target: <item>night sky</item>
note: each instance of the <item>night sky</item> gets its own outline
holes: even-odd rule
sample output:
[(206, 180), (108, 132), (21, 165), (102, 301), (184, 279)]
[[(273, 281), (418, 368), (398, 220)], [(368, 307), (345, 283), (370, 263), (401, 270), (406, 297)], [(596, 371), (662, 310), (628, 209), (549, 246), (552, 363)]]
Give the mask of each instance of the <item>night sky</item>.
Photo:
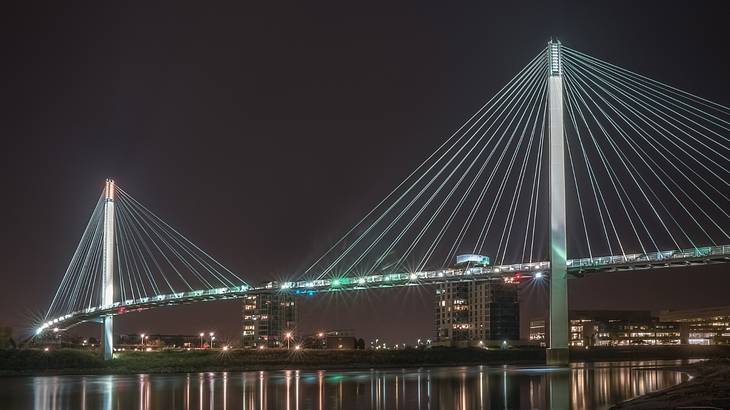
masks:
[[(543, 2), (514, 6), (485, 1), (468, 7), (358, 3), (308, 4), (268, 6), (259, 1), (218, 4), (179, 1), (156, 5), (141, 1), (139, 6), (105, 2), (27, 4), (3, 11), (0, 135), (2, 142), (0, 261), (0, 322), (23, 334), (47, 308), (107, 176), (115, 178), (121, 186), (250, 283), (281, 278), (308, 265), (398, 183), (556, 34), (566, 45), (728, 106), (730, 103), (727, 14), (721, 10), (722, 2)], [(722, 266), (614, 274), (570, 283), (571, 309), (666, 309), (730, 304), (730, 267)], [(407, 289), (318, 296), (302, 304), (301, 332), (324, 328), (353, 328), (358, 336), (410, 343), (433, 334), (432, 289)], [(239, 334), (240, 301), (198, 304), (125, 316), (115, 321), (116, 332), (189, 333), (212, 329), (231, 338)], [(523, 319), (545, 311), (546, 288), (523, 294)]]

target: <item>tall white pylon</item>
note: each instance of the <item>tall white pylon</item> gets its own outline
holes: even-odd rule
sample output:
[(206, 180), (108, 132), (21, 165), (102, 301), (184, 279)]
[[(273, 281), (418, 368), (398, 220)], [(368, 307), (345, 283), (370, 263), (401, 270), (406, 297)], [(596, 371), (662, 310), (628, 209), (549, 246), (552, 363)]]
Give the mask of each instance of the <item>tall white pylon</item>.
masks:
[(564, 127), (563, 122), (563, 76), (560, 41), (550, 40), (547, 51), (549, 78), (548, 100), (549, 106), (549, 151), (550, 173), (550, 250), (551, 277), (550, 288), (550, 330), (549, 334), (550, 342), (546, 355), (547, 363), (551, 365), (565, 365), (569, 364), (568, 345), (568, 306), (567, 283), (567, 261), (565, 191)]
[[(115, 185), (113, 179), (107, 179), (104, 192), (103, 248), (102, 284), (101, 289), (102, 293), (101, 306), (109, 306), (113, 304), (114, 290), (113, 278), (114, 274), (114, 207)], [(102, 317), (103, 330), (102, 339), (103, 356), (105, 360), (109, 360), (113, 358), (113, 315)]]

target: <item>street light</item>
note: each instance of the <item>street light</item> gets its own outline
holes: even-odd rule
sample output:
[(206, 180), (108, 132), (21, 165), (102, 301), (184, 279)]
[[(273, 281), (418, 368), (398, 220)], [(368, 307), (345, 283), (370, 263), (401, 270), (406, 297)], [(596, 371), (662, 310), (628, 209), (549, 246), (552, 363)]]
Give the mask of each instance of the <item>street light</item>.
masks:
[(211, 336), (211, 349), (213, 348), (213, 344), (215, 339), (215, 336)]
[(291, 348), (290, 347), (290, 341), (292, 336), (292, 332), (288, 332), (285, 335), (286, 340), (287, 338), (287, 349)]
[(199, 334), (200, 338), (200, 347), (202, 350), (203, 346), (203, 338), (205, 334), (203, 333), (205, 332), (202, 332)]
[(145, 343), (145, 334), (143, 333), (140, 335), (141, 339), (141, 343), (144, 347)]

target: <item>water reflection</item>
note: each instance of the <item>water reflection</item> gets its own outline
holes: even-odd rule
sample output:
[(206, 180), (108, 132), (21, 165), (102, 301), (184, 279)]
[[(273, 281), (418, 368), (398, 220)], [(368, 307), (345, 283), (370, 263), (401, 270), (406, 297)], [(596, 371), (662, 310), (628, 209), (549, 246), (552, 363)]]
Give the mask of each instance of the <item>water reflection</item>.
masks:
[(8, 409), (140, 409), (241, 409), (245, 410), (272, 409), (300, 410), (309, 409), (369, 409), (373, 410), (408, 409), (458, 409), (571, 408), (580, 409), (604, 408), (611, 404), (687, 380), (687, 376), (660, 367), (681, 362), (638, 362), (579, 364), (564, 370), (539, 367), (495, 366), (348, 371), (310, 371), (298, 370), (121, 376), (59, 376), (4, 379), (0, 387), (0, 402)]

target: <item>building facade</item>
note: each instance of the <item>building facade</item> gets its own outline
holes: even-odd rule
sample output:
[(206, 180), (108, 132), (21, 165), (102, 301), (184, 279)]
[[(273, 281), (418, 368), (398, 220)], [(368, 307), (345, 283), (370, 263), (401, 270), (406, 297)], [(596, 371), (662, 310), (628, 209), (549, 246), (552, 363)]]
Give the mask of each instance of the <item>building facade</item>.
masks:
[(676, 323), (662, 322), (649, 311), (570, 311), (570, 345), (578, 347), (601, 346), (657, 345), (677, 345), (681, 343), (680, 326)]
[(436, 290), (435, 309), (435, 336), (434, 345), (451, 346), (481, 345), (496, 341), (500, 343), (505, 340), (514, 341), (519, 339), (519, 312), (518, 283), (500, 279), (441, 284)]
[[(569, 312), (569, 345), (573, 347), (651, 345), (677, 345), (682, 343), (681, 327), (678, 323), (662, 321), (649, 311), (627, 311), (605, 310), (583, 311), (574, 310)], [(545, 319), (541, 318), (530, 321), (530, 340), (541, 345), (546, 344), (549, 337)]]
[(709, 345), (720, 344), (730, 344), (730, 306), (670, 311), (663, 311), (658, 314), (660, 321), (677, 323), (680, 325), (682, 337), (682, 343), (691, 344)]
[(244, 297), (242, 343), (243, 347), (255, 348), (260, 347), (286, 347), (287, 343), (286, 333), (296, 335), (297, 319), (297, 304), (293, 295), (281, 292), (272, 292), (252, 294)]
[[(654, 314), (649, 311), (570, 311), (570, 346), (578, 347), (601, 346), (652, 345), (698, 344), (703, 345), (730, 344), (730, 306), (720, 307), (665, 311)], [(549, 337), (547, 333), (544, 318), (530, 320), (530, 341), (544, 345)]]
[(333, 330), (322, 330), (314, 334), (304, 335), (301, 339), (302, 346), (311, 349), (353, 349), (357, 348), (357, 340), (352, 329), (335, 329)]
[(529, 341), (537, 344), (544, 347), (546, 344), (547, 339), (546, 336), (546, 319), (532, 319), (529, 324)]

